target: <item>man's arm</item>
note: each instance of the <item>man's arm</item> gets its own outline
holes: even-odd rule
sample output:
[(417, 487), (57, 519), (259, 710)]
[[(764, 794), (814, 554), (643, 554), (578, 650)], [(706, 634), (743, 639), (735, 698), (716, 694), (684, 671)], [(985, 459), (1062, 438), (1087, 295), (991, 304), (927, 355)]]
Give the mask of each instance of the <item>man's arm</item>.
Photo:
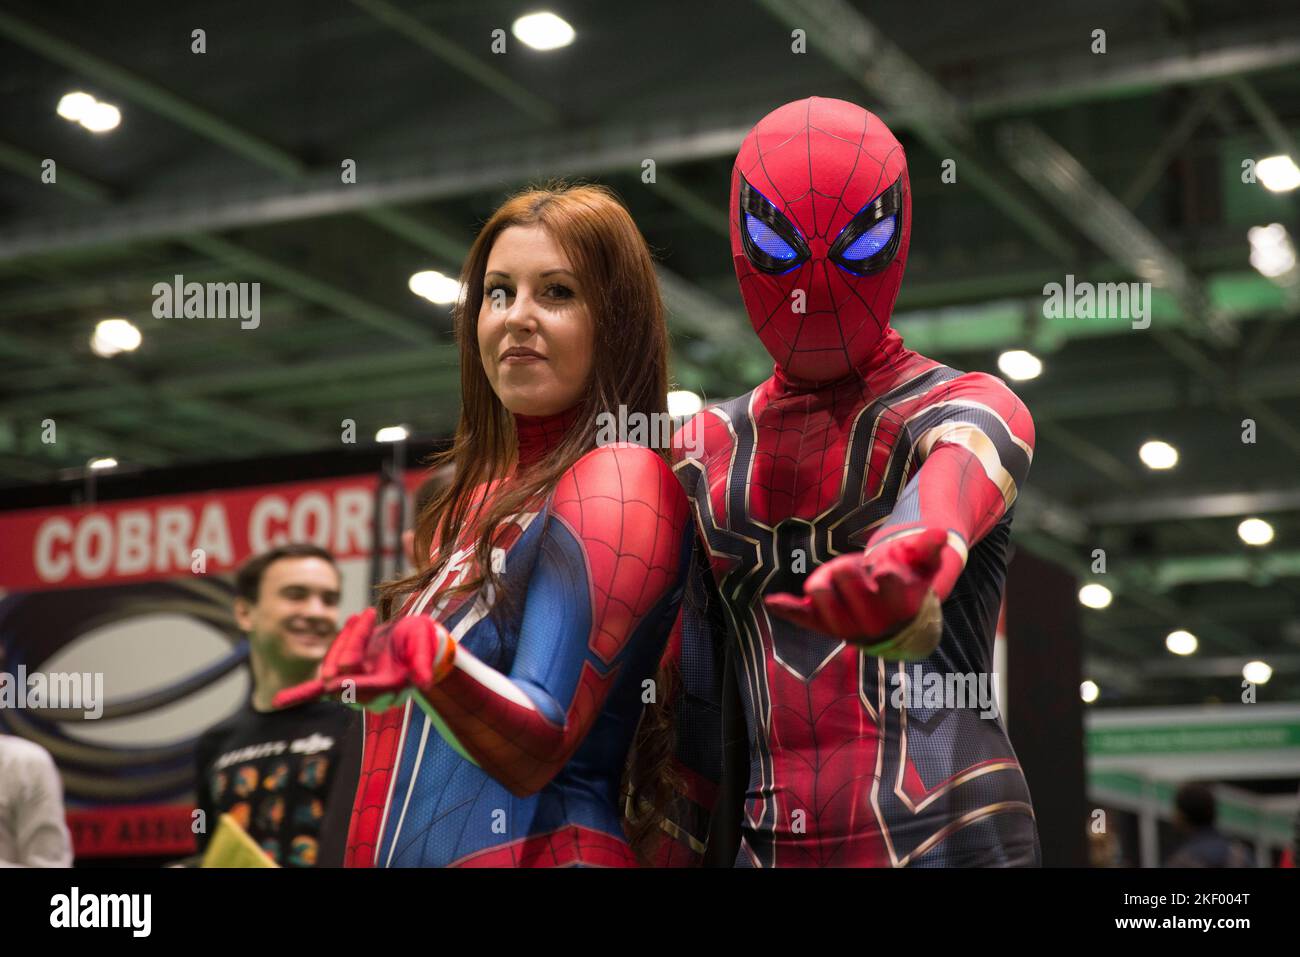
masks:
[(11, 866), (28, 867), (71, 867), (73, 858), (70, 835), (66, 823), (63, 804), (61, 779), (51, 756), (42, 748), (32, 745), (25, 756), (18, 783), (22, 794), (15, 803), (15, 819), (14, 836), (17, 858)]
[(841, 556), (822, 566), (806, 580), (803, 596), (775, 595), (764, 600), (770, 611), (807, 628), (866, 645), (869, 653), (885, 657), (913, 659), (927, 656), (940, 639), (942, 624), (939, 603), (947, 598), (964, 568), (969, 550), (1009, 512), (1027, 475), (1033, 452), (1034, 427), (1026, 407), (1001, 381), (979, 372), (954, 378), (904, 424), (911, 450), (919, 465), (885, 523), (871, 537), (862, 553)]
[(889, 518), (871, 537), (864, 552), (868, 558), (885, 544), (932, 529), (947, 535), (940, 557), (940, 568), (930, 585), (941, 601), (947, 598), (964, 568), (969, 550), (991, 530), (1013, 505), (1027, 477), (1032, 458), (1035, 436), (1032, 418), (1021, 400), (999, 380), (984, 373), (968, 373), (947, 384), (942, 397), (909, 419), (906, 426), (919, 467), (906, 486)]

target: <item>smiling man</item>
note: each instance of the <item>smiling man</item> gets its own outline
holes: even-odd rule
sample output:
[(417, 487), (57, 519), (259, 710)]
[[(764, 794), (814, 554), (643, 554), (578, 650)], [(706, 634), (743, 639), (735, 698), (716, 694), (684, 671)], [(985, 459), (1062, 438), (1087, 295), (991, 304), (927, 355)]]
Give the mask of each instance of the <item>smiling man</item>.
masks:
[(350, 715), (346, 706), (316, 701), (277, 711), (272, 704), (277, 691), (313, 678), (338, 630), (340, 578), (331, 553), (310, 544), (284, 545), (252, 558), (237, 572), (235, 614), (239, 627), (248, 634), (253, 687), (248, 705), (230, 719), (204, 733), (196, 749), (198, 806), (204, 811), (199, 846), (204, 849), (221, 813), (229, 813), (270, 857), (282, 866), (314, 866), (318, 863), (321, 829)]

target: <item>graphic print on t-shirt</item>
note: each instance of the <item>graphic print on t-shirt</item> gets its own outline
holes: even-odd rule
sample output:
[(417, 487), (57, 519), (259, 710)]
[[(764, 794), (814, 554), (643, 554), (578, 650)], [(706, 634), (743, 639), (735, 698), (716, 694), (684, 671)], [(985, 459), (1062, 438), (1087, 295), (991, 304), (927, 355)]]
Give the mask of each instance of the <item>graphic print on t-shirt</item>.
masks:
[(228, 812), (279, 866), (316, 866), (320, 837), (320, 830), (333, 775), (336, 754), (348, 716), (347, 709), (327, 704), (313, 704), (283, 712), (260, 713), (249, 709), (205, 735), (198, 748), (200, 762), (206, 762), (200, 784), (200, 802), (211, 819)]

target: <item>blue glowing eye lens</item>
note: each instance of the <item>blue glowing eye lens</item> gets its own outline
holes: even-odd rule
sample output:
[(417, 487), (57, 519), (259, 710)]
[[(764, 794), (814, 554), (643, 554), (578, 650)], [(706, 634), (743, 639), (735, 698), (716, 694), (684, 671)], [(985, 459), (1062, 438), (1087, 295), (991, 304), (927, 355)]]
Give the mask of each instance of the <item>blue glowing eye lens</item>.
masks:
[(792, 247), (765, 223), (747, 211), (745, 220), (747, 230), (750, 238), (758, 248), (768, 255), (778, 260), (791, 260), (797, 257), (797, 251)]
[(866, 231), (845, 250), (842, 255), (845, 260), (852, 261), (864, 260), (873, 256), (879, 252), (888, 244), (894, 233), (896, 225), (896, 213), (880, 221)]

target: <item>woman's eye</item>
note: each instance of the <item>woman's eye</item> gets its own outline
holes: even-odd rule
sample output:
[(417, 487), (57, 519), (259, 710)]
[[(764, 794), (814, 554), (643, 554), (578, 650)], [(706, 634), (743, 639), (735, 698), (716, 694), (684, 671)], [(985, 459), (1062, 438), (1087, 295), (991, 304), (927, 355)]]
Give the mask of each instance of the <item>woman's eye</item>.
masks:
[(571, 298), (573, 294), (572, 290), (567, 286), (560, 284), (553, 284), (547, 287), (547, 294), (555, 298)]

